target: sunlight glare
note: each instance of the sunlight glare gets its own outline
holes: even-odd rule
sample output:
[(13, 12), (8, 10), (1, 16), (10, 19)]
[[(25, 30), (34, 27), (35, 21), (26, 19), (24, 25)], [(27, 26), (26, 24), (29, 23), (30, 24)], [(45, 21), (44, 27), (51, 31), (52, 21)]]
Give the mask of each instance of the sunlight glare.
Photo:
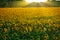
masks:
[(26, 2), (32, 3), (33, 2), (47, 2), (47, 0), (26, 0)]

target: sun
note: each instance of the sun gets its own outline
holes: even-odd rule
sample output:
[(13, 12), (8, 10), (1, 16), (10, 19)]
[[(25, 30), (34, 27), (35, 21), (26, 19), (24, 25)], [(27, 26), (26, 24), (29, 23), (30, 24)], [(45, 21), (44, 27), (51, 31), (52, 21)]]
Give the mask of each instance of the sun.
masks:
[(26, 0), (26, 2), (32, 3), (33, 2), (47, 2), (47, 0)]

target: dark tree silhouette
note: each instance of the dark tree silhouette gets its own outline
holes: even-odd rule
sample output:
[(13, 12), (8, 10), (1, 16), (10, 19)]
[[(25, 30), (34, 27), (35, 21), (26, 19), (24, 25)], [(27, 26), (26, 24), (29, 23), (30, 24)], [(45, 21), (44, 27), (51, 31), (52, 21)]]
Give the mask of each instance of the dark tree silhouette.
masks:
[(4, 7), (8, 6), (8, 3), (14, 1), (24, 1), (22, 0), (0, 0), (0, 7)]

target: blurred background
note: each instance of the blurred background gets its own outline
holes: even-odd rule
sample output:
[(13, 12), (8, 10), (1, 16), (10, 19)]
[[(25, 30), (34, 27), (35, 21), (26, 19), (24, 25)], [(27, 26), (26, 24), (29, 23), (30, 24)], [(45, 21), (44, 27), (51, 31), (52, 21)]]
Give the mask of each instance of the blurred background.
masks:
[(59, 7), (60, 5), (60, 0), (47, 0), (47, 2), (42, 2), (38, 3), (34, 2), (32, 3), (28, 3), (24, 0), (0, 0), (0, 7)]

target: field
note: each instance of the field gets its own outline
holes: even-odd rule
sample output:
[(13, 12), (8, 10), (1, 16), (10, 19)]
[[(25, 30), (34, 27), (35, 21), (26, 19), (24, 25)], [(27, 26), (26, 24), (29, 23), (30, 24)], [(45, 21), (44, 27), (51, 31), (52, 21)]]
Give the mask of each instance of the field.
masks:
[(28, 8), (0, 8), (0, 40), (60, 40), (60, 7), (37, 7), (39, 8), (35, 7), (34, 8), (32, 7)]

